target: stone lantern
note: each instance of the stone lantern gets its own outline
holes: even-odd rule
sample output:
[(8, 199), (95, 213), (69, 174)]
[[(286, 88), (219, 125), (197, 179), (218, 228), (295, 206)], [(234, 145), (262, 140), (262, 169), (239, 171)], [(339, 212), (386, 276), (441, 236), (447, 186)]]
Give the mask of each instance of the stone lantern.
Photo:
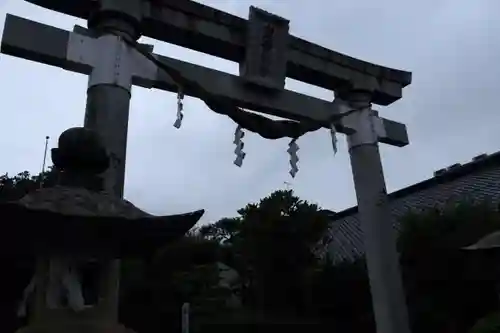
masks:
[(4, 254), (20, 257), (25, 256), (36, 258), (35, 275), (25, 290), (20, 308), (20, 315), (28, 315), (28, 325), (17, 332), (24, 333), (116, 333), (131, 332), (117, 322), (117, 315), (113, 305), (117, 303), (118, 278), (112, 274), (112, 263), (121, 258), (150, 256), (157, 249), (181, 237), (196, 224), (203, 214), (203, 210), (185, 214), (165, 216), (153, 216), (144, 212), (127, 201), (102, 191), (102, 180), (100, 176), (109, 166), (110, 160), (96, 133), (84, 128), (70, 128), (59, 137), (58, 148), (52, 149), (52, 161), (59, 174), (59, 181), (57, 186), (32, 192), (17, 202), (0, 204), (0, 250)]

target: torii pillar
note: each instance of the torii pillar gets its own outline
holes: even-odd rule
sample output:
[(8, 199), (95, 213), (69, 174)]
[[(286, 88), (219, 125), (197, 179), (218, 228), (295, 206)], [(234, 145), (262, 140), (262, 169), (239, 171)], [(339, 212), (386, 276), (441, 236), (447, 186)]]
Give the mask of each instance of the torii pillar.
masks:
[[(96, 57), (94, 67), (89, 75), (86, 106), (84, 122), (84, 127), (91, 129), (98, 133), (110, 156), (110, 168), (103, 174), (105, 190), (121, 198), (124, 191), (126, 153), (133, 70), (130, 60), (130, 50), (121, 42), (120, 38), (136, 41), (140, 38), (140, 26), (142, 18), (143, 1), (139, 0), (118, 1), (110, 0), (105, 0), (95, 3), (100, 6), (88, 20), (88, 27), (102, 45), (104, 51)], [(108, 280), (108, 295), (105, 295), (105, 303), (102, 308), (109, 320), (118, 321), (118, 315), (120, 266), (120, 260), (113, 259), (108, 262), (107, 266)]]
[(357, 86), (351, 87), (349, 91), (335, 94), (347, 103), (348, 107), (357, 111), (345, 117), (342, 122), (358, 129), (353, 133), (348, 135), (347, 139), (354, 183), (363, 235), (367, 268), (369, 278), (373, 309), (378, 333), (410, 333), (405, 293), (399, 263), (399, 258), (396, 247), (396, 235), (393, 226), (393, 219), (390, 213), (384, 174), (378, 143), (381, 136), (385, 135), (383, 126), (371, 108), (373, 86), (367, 81)]

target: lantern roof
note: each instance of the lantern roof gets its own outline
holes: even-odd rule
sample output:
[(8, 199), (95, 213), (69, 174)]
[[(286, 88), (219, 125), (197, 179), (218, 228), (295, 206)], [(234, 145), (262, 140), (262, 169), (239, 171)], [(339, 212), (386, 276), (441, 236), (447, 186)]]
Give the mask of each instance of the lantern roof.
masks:
[(58, 252), (81, 252), (86, 255), (103, 253), (117, 257), (143, 255), (151, 253), (157, 248), (182, 236), (192, 228), (203, 215), (204, 209), (183, 214), (156, 216), (149, 214), (138, 208), (128, 201), (104, 191), (101, 174), (109, 168), (109, 157), (97, 134), (85, 128), (72, 128), (61, 134), (57, 148), (52, 149), (52, 159), (59, 176), (59, 185), (49, 188), (43, 188), (28, 194), (17, 202), (0, 203), (0, 247), (6, 247), (0, 252), (18, 255), (25, 254), (29, 255), (39, 251)]

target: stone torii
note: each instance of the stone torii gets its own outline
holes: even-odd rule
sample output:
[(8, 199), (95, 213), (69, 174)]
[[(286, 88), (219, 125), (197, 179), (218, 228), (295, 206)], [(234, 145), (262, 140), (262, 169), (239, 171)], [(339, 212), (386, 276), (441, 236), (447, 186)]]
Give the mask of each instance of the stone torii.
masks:
[[(411, 73), (386, 68), (343, 55), (288, 35), (289, 21), (251, 6), (249, 21), (191, 1), (103, 0), (29, 0), (29, 2), (70, 15), (88, 20), (89, 30), (77, 26), (72, 32), (7, 14), (1, 47), (3, 53), (89, 75), (84, 126), (100, 133), (113, 161), (113, 165), (104, 176), (106, 190), (121, 197), (123, 193), (129, 105), (132, 85), (179, 92), (179, 84), (158, 65), (162, 64), (174, 70), (186, 80), (194, 82), (221, 101), (256, 111), (298, 121), (310, 121), (347, 135), (359, 211), (365, 238), (366, 253), (377, 331), (387, 333), (409, 333), (407, 313), (390, 215), (387, 208), (387, 196), (378, 144), (380, 142), (402, 147), (409, 143), (405, 125), (381, 118), (370, 104), (388, 105), (402, 97), (402, 88), (411, 83)], [(240, 66), (240, 76), (233, 75), (155, 54), (153, 60), (143, 55), (152, 52), (152, 46), (146, 45), (131, 46), (142, 34), (146, 36), (238, 62)], [(286, 76), (336, 92), (333, 102), (286, 90), (284, 84)], [(114, 287), (115, 293), (108, 295), (108, 309), (110, 318), (116, 318), (118, 290)], [(117, 266), (115, 262), (109, 264), (110, 283), (118, 283)], [(201, 98), (199, 90), (182, 87), (183, 94)]]

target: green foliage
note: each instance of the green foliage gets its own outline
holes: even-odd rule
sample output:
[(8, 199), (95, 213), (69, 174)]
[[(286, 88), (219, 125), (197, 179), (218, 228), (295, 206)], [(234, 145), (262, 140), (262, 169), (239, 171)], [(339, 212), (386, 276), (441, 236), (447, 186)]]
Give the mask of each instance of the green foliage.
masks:
[(398, 249), (408, 257), (430, 253), (455, 251), (462, 247), (473, 243), (481, 237), (493, 231), (500, 229), (500, 219), (495, 207), (487, 202), (478, 203), (468, 202), (461, 203), (447, 206), (442, 209), (433, 209), (421, 212), (410, 212), (403, 218), (402, 225), (403, 226), (398, 242)]
[(198, 233), (205, 238), (222, 244), (223, 243), (230, 242), (235, 234), (239, 232), (240, 224), (240, 218), (224, 218), (214, 223), (202, 226), (198, 229)]
[(232, 312), (226, 304), (230, 291), (220, 285), (219, 271), (216, 263), (219, 244), (215, 242), (197, 236), (189, 235), (161, 249), (154, 258), (147, 262), (125, 261), (122, 268), (124, 273), (122, 280), (121, 315), (123, 322), (138, 331), (161, 332), (172, 330), (180, 331), (180, 316), (182, 304), (186, 302), (190, 303), (191, 307), (192, 328), (195, 333), (199, 324), (209, 318), (216, 318)]
[(299, 199), (290, 191), (277, 191), (256, 203), (252, 203), (239, 210), (239, 218), (223, 219), (213, 224), (200, 229), (200, 235), (221, 242), (224, 261), (237, 270), (240, 276), (240, 293), (243, 302), (248, 310), (266, 316), (281, 316), (285, 313), (289, 316), (304, 315), (310, 302), (308, 287), (311, 283), (313, 267), (319, 262), (314, 250), (318, 243), (323, 243), (328, 225), (327, 217), (319, 213), (318, 206)]
[(373, 331), (374, 325), (369, 284), (364, 258), (351, 262), (347, 261), (334, 264), (330, 261), (326, 261), (320, 266), (311, 289), (313, 300), (311, 310), (316, 318), (321, 322), (329, 325), (331, 331), (350, 332), (369, 332)]
[(15, 176), (11, 177), (8, 174), (0, 175), (0, 202), (5, 201), (12, 201), (21, 199), (22, 197), (30, 192), (40, 188), (40, 183), (43, 179), (43, 187), (50, 187), (55, 185), (57, 181), (57, 173), (55, 169), (49, 166), (49, 170), (43, 174), (33, 176), (27, 171), (19, 173)]
[(434, 209), (425, 212), (409, 213), (403, 220), (401, 233), (398, 242), (398, 247), (401, 254), (401, 262), (407, 295), (415, 331), (442, 332), (449, 330), (456, 332), (465, 332), (477, 319), (497, 306), (495, 287), (497, 279), (491, 267), (493, 258), (489, 258), (487, 253), (463, 251), (462, 247), (475, 243), (478, 239), (491, 232), (500, 229), (500, 215), (495, 207), (486, 203), (463, 202), (457, 205), (448, 206), (441, 210)]

